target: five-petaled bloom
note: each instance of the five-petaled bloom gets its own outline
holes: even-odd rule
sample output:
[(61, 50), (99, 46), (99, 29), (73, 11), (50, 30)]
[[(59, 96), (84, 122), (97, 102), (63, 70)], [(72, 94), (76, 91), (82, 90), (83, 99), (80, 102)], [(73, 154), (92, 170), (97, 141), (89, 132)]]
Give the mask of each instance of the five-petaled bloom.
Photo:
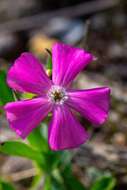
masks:
[(52, 49), (52, 62), (53, 66), (52, 75), (52, 80), (50, 80), (45, 72), (42, 64), (30, 53), (24, 53), (16, 60), (14, 64), (10, 69), (8, 73), (7, 80), (9, 86), (15, 90), (21, 92), (27, 92), (31, 93), (36, 94), (35, 98), (28, 100), (24, 100), (8, 103), (5, 106), (7, 118), (11, 128), (16, 131), (17, 134), (23, 138), (27, 137), (30, 132), (47, 116), (49, 112), (52, 112), (52, 118), (48, 128), (48, 140), (51, 150), (61, 150), (65, 149), (74, 148), (85, 142), (89, 136), (85, 129), (79, 122), (76, 117), (75, 112), (79, 112), (80, 113), (93, 124), (96, 125), (102, 124), (106, 119), (108, 114), (109, 108), (110, 90), (108, 87), (94, 88), (96, 89), (79, 90), (71, 89), (71, 84), (74, 79), (81, 70), (94, 59), (93, 55), (81, 49), (72, 47), (61, 43), (55, 43)]

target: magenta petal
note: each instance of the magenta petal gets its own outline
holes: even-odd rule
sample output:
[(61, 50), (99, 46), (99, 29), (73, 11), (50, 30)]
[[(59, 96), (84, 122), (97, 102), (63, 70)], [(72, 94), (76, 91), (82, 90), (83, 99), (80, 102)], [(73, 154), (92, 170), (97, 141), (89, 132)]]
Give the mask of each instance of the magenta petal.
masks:
[(75, 117), (72, 113), (67, 106), (63, 105), (65, 106), (57, 106), (54, 108), (53, 117), (51, 122), (49, 126), (48, 137), (49, 144), (52, 150), (56, 150), (54, 151), (60, 150), (74, 148), (78, 147), (79, 145), (83, 143), (87, 140), (89, 135), (88, 134)]
[(109, 110), (110, 100), (110, 89), (106, 87), (102, 87), (104, 88), (98, 88), (86, 90), (82, 90), (69, 92), (69, 96), (70, 96), (68, 100), (68, 104), (73, 108), (79, 112), (87, 119), (95, 125), (98, 125), (104, 123), (107, 118)]
[(22, 92), (28, 92), (41, 95), (43, 93), (49, 89), (51, 85), (51, 81), (50, 80), (46, 74), (42, 65), (31, 53), (23, 53), (15, 62), (15, 63), (11, 68), (8, 73), (7, 80), (9, 86), (15, 90)]
[(5, 108), (7, 119), (10, 125), (10, 126), (17, 134), (23, 138), (25, 138), (33, 129), (34, 128), (44, 119), (51, 110), (51, 106), (49, 102), (46, 99), (42, 98), (34, 98), (36, 99), (29, 100), (19, 101), (6, 104)]
[(94, 57), (89, 53), (79, 48), (75, 48), (68, 45), (63, 44), (59, 43), (56, 43), (53, 47), (52, 52), (53, 70), (53, 74), (52, 72), (53, 78), (53, 80), (54, 84), (59, 85), (65, 86), (69, 85), (69, 83), (73, 81), (73, 80), (76, 76), (86, 65), (92, 61)]

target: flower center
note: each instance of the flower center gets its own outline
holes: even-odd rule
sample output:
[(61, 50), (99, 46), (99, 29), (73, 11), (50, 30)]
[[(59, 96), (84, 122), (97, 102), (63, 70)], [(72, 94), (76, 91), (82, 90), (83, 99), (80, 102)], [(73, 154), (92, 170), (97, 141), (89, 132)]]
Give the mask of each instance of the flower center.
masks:
[(62, 87), (61, 86), (53, 85), (49, 91), (48, 94), (49, 99), (54, 103), (59, 104), (63, 104), (68, 98), (66, 90)]

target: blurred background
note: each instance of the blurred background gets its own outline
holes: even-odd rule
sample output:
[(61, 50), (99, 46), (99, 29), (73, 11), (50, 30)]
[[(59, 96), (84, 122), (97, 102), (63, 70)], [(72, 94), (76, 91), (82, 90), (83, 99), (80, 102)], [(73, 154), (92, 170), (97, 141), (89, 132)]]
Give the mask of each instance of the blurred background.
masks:
[[(73, 151), (73, 172), (85, 185), (89, 185), (95, 177), (100, 176), (108, 172), (115, 176), (117, 180), (116, 190), (127, 190), (127, 0), (81, 0), (28, 0), (0, 0), (0, 69), (7, 69), (20, 54), (25, 51), (31, 51), (40, 58), (44, 63), (47, 58), (46, 48), (51, 49), (52, 45), (57, 41), (62, 41), (69, 44), (89, 50), (97, 57), (97, 60), (88, 66), (87, 69), (80, 74), (74, 84), (78, 88), (90, 88), (100, 86), (110, 86), (112, 91), (111, 108), (108, 121), (104, 125), (99, 128), (93, 129), (88, 122), (81, 118), (81, 122), (90, 129), (91, 137), (89, 142), (77, 149)], [(30, 161), (16, 157), (10, 157), (0, 154), (0, 175), (14, 182), (19, 190), (25, 190), (27, 189), (32, 178), (32, 166)], [(0, 143), (10, 139), (18, 139), (9, 128), (4, 116), (1, 113), (0, 118)]]

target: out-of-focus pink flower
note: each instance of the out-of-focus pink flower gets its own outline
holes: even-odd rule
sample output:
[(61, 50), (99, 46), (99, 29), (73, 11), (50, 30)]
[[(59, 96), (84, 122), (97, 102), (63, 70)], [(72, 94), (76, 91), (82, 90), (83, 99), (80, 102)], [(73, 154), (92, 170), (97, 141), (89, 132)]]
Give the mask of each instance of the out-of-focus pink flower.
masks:
[(71, 84), (79, 72), (83, 69), (94, 59), (93, 55), (81, 49), (72, 47), (71, 46), (59, 43), (57, 43), (53, 46), (52, 53), (52, 62), (53, 66), (52, 75), (52, 82), (48, 77), (45, 72), (42, 64), (30, 53), (24, 53), (16, 60), (14, 64), (10, 69), (8, 73), (7, 81), (9, 86), (15, 90), (23, 93), (26, 92), (36, 94), (35, 98), (27, 100), (18, 101), (6, 104), (5, 107), (7, 118), (11, 128), (16, 131), (17, 134), (23, 138), (27, 137), (32, 130), (47, 116), (49, 112), (52, 112), (52, 118), (48, 130), (48, 140), (51, 150), (60, 150), (78, 147), (79, 145), (83, 143), (87, 140), (89, 136), (84, 127), (80, 124), (75, 115), (73, 111), (74, 110), (82, 114), (88, 120), (95, 125), (99, 125), (103, 123), (107, 118), (109, 109), (110, 89), (106, 87), (84, 90), (79, 90), (71, 89)]

